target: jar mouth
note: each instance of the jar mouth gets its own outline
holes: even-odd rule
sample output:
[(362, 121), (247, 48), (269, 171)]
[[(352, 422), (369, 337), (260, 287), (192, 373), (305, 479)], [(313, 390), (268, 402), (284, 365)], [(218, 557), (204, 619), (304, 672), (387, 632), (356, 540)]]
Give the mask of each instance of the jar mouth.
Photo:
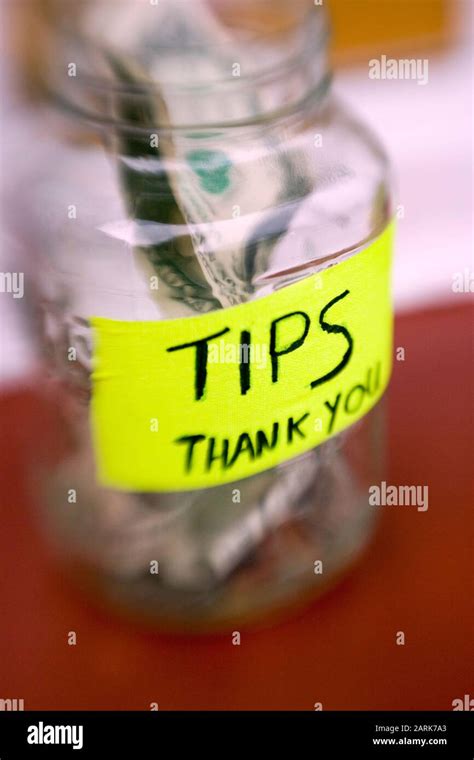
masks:
[[(234, 87), (240, 83), (248, 83), (255, 87), (274, 82), (291, 74), (294, 70), (306, 65), (320, 51), (325, 51), (329, 35), (329, 27), (326, 16), (312, 9), (306, 13), (301, 26), (296, 30), (294, 42), (287, 48), (288, 54), (282, 53), (281, 59), (268, 66), (258, 64), (258, 68), (249, 72), (243, 67), (238, 76), (233, 75), (232, 71), (220, 71), (221, 76), (214, 78), (206, 78), (205, 82), (198, 79), (192, 80), (192, 72), (188, 71), (185, 79), (169, 80), (160, 78), (160, 85), (172, 88), (178, 93), (200, 91), (209, 88)], [(99, 76), (86, 72), (81, 76), (84, 84), (100, 89), (129, 93), (147, 94), (156, 90), (158, 86), (155, 78), (150, 71), (149, 78), (136, 83), (123, 83), (106, 76)], [(156, 57), (177, 52), (183, 57), (193, 52), (193, 45), (178, 49), (170, 43), (161, 42), (153, 52)], [(259, 34), (246, 34), (241, 39), (245, 49), (251, 55), (256, 46), (266, 42)], [(105, 48), (83, 36), (81, 40), (88, 58), (94, 55), (94, 50)], [(139, 51), (131, 51), (128, 55), (133, 55), (138, 60), (143, 57)], [(143, 62), (143, 75), (146, 75), (148, 67), (147, 62)], [(216, 47), (214, 54), (218, 54), (220, 50)]]
[[(320, 6), (313, 6), (290, 34), (269, 39), (247, 31), (236, 38), (236, 46), (229, 50), (223, 43), (229, 38), (213, 40), (210, 48), (192, 40), (180, 47), (165, 38), (152, 46), (145, 42), (140, 49), (130, 45), (123, 51), (120, 46), (102, 42), (82, 29), (74, 30), (63, 28), (60, 36), (63, 50), (60, 66), (51, 72), (49, 89), (55, 99), (73, 113), (95, 123), (133, 129), (156, 127), (177, 129), (210, 128), (231, 124), (240, 125), (259, 123), (264, 119), (279, 118), (327, 89), (329, 75), (326, 52), (326, 44), (329, 33), (326, 15)], [(153, 117), (149, 114), (145, 124), (137, 125), (136, 118), (128, 119), (127, 114), (147, 110), (153, 100), (155, 104)], [(65, 75), (67, 67), (64, 63), (66, 57), (77, 62), (74, 76)], [(166, 102), (168, 113), (156, 107), (161, 98)]]

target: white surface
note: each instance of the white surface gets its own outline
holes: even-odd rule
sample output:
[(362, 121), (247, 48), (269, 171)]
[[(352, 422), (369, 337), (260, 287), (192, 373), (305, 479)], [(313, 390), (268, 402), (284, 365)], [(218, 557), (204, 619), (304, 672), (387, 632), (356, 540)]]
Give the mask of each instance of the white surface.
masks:
[(429, 80), (425, 87), (409, 80), (369, 80), (366, 68), (337, 76), (336, 89), (367, 120), (382, 139), (394, 165), (399, 205), (403, 207), (404, 218), (399, 219), (394, 276), (394, 290), (396, 306), (399, 310), (418, 306), (424, 303), (456, 297), (452, 290), (453, 274), (466, 269), (473, 270), (473, 193), (472, 48), (469, 42), (461, 49), (438, 60), (429, 58)]

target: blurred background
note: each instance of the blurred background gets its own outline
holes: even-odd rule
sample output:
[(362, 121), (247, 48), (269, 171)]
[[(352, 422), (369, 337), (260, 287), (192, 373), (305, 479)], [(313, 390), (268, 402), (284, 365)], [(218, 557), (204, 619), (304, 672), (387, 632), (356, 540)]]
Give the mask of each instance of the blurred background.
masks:
[[(49, 423), (48, 413), (33, 389), (38, 354), (24, 315), (25, 305), (0, 292), (0, 404), (2, 439), (0, 546), (1, 559), (0, 698), (24, 698), (26, 709), (148, 709), (153, 701), (163, 709), (313, 709), (316, 702), (328, 709), (451, 709), (452, 700), (473, 690), (470, 644), (474, 630), (472, 604), (473, 481), (471, 455), (473, 443), (473, 206), (472, 113), (473, 3), (464, 0), (324, 0), (333, 22), (332, 53), (336, 91), (371, 125), (385, 144), (396, 171), (398, 232), (394, 276), (394, 294), (397, 317), (396, 346), (405, 347), (406, 362), (396, 364), (390, 394), (390, 481), (397, 483), (430, 483), (430, 509), (424, 517), (394, 511), (384, 515), (379, 535), (362, 566), (336, 590), (303, 614), (271, 630), (245, 633), (240, 649), (221, 637), (175, 639), (137, 630), (89, 606), (64, 580), (36, 534), (34, 501), (24, 488), (23, 475), (30, 459), (38, 455), (36, 442)], [(38, 56), (46, 44), (33, 4), (3, 2), (2, 89), (2, 155), (21, 135), (26, 151), (35, 151), (35, 102), (41, 82)], [(381, 81), (368, 78), (369, 60), (383, 56), (428, 59), (430, 80), (423, 86), (412, 80)], [(6, 239), (1, 250), (0, 271), (15, 270), (15, 242)], [(395, 647), (395, 634), (407, 630), (407, 646)], [(291, 1), (275, 3), (275, 15), (289, 12)], [(78, 633), (78, 646), (66, 645), (69, 631)], [(237, 3), (225, 3), (228, 14), (237, 13)], [(8, 176), (2, 176), (2, 193), (8, 194)]]

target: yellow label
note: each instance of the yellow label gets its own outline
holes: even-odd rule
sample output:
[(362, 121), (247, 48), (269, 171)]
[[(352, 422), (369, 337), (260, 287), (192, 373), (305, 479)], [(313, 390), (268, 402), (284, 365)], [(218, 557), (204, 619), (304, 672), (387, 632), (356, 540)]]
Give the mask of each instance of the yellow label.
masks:
[(390, 272), (393, 224), (367, 248), (336, 265), (254, 301), (204, 315), (172, 320), (132, 322), (93, 317), (94, 358), (93, 389), (91, 412), (99, 482), (107, 486), (136, 491), (174, 491), (214, 486), (256, 474), (314, 448), (366, 415), (383, 393), (390, 377), (392, 350), (392, 311), (390, 289)]

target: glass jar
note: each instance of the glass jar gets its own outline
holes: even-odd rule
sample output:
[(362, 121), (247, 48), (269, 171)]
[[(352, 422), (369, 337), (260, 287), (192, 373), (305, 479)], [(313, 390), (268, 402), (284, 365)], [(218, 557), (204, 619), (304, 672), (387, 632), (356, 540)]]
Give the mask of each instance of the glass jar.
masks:
[[(47, 70), (49, 105), (43, 114), (41, 161), (27, 195), (41, 261), (43, 335), (50, 367), (49, 381), (62, 407), (73, 441), (47, 479), (47, 525), (76, 579), (124, 612), (173, 628), (202, 630), (239, 625), (284, 610), (328, 587), (357, 559), (370, 537), (376, 513), (369, 503), (368, 488), (383, 477), (383, 414), (381, 401), (346, 429), (300, 455), (249, 476), (204, 488), (160, 489), (103, 485), (97, 475), (97, 455), (90, 410), (97, 367), (91, 322), (97, 318), (140, 323), (200, 316), (266, 297), (360, 255), (387, 227), (392, 212), (386, 155), (373, 135), (332, 95), (326, 53), (327, 27), (323, 9), (310, 2), (287, 4), (256, 2), (236, 5), (220, 1), (140, 2), (82, 4), (74, 19), (59, 10), (53, 17)], [(174, 406), (177, 398), (165, 398), (159, 403)], [(156, 468), (166, 469), (167, 461), (158, 459)], [(139, 452), (126, 460), (138, 465)]]

